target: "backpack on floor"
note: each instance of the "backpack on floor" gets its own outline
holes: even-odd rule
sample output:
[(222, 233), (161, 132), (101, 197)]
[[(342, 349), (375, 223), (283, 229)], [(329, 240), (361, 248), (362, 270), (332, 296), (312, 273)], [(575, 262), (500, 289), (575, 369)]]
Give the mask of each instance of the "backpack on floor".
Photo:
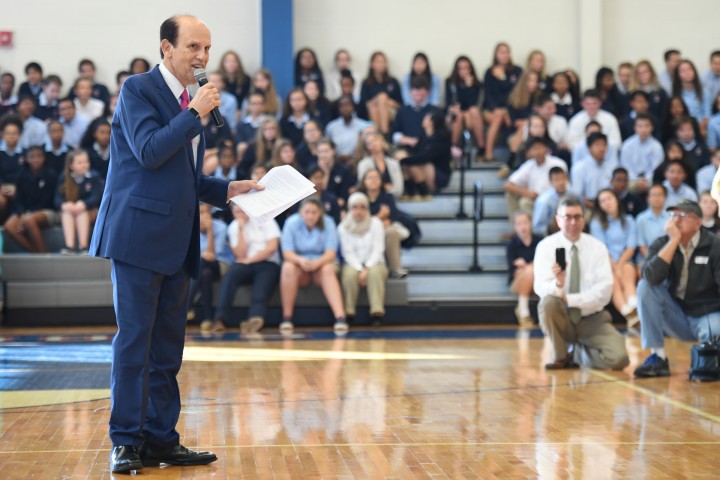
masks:
[(716, 336), (713, 340), (696, 345), (691, 348), (691, 365), (689, 373), (690, 380), (703, 381), (716, 381), (720, 380), (720, 340)]

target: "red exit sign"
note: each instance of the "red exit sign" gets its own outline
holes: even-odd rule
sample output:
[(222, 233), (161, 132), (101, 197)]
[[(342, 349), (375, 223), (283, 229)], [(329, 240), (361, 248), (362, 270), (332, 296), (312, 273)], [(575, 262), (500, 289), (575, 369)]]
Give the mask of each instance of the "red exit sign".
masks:
[(0, 47), (9, 47), (13, 46), (13, 32), (11, 31), (0, 31)]

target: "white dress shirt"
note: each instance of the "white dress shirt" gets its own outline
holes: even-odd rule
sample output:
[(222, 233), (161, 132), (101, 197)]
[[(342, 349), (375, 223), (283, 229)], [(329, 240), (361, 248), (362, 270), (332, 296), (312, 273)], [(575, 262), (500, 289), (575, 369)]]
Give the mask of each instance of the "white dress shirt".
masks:
[[(159, 63), (159, 69), (167, 85), (180, 105), (180, 97), (187, 86), (182, 85), (178, 79), (171, 73), (163, 63)], [(198, 135), (193, 138), (192, 143), (193, 156), (194, 160), (194, 165), (197, 166), (197, 157), (200, 135)]]
[(547, 154), (542, 165), (538, 165), (537, 161), (533, 158), (526, 160), (507, 180), (515, 185), (526, 189), (539, 195), (548, 190), (552, 187), (549, 177), (549, 171), (554, 167), (559, 167), (567, 173), (567, 164), (561, 159)]
[(585, 130), (586, 126), (591, 120), (595, 120), (601, 125), (602, 131), (608, 138), (608, 146), (612, 145), (617, 149), (622, 143), (618, 122), (614, 115), (604, 110), (599, 110), (595, 118), (591, 118), (584, 109), (572, 117), (569, 122), (568, 133), (568, 142), (572, 147), (586, 141)]
[(599, 312), (608, 304), (611, 298), (613, 285), (613, 277), (608, 250), (602, 242), (583, 232), (576, 243), (580, 260), (580, 293), (569, 294), (570, 275), (572, 258), (571, 248), (573, 244), (562, 232), (558, 232), (543, 239), (537, 246), (534, 261), (534, 289), (538, 296), (542, 298), (551, 295), (559, 295), (555, 277), (552, 272), (552, 267), (555, 262), (556, 248), (564, 248), (567, 265), (565, 282), (562, 290), (567, 298), (568, 307), (579, 308), (583, 317)]

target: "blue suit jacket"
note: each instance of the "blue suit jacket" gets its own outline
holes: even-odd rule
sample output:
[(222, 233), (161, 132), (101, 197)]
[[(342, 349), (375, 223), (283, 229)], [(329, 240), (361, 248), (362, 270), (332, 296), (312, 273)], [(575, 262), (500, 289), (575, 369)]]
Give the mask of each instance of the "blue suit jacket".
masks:
[(181, 110), (178, 101), (173, 95), (156, 66), (151, 72), (129, 77), (123, 85), (112, 124), (110, 161), (105, 190), (95, 226), (90, 249), (91, 255), (113, 259), (166, 275), (177, 273), (187, 258), (191, 277), (197, 277), (199, 266), (199, 216), (198, 199), (224, 209), (229, 181), (201, 175), (205, 144), (202, 135), (197, 154), (197, 169), (194, 164), (191, 139), (203, 132), (202, 123), (189, 112)]

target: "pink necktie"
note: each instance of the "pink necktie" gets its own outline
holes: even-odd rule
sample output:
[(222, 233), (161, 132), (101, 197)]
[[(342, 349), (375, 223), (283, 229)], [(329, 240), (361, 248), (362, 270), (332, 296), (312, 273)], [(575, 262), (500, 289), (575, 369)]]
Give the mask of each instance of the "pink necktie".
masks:
[(180, 98), (180, 104), (181, 110), (186, 110), (190, 102), (189, 98), (189, 94), (186, 88), (181, 95)]

